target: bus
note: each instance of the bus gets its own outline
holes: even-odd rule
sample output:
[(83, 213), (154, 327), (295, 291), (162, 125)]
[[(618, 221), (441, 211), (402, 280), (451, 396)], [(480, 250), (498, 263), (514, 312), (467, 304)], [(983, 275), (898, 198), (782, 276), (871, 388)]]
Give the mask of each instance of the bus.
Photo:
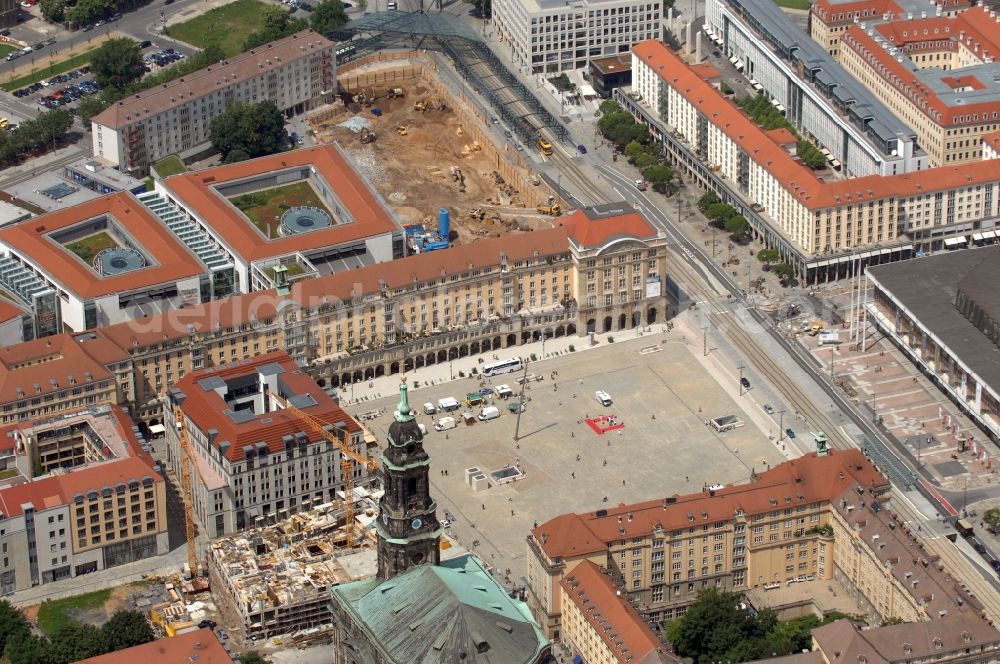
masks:
[(544, 156), (552, 156), (552, 148), (551, 144), (544, 139), (540, 138), (537, 143), (539, 148), (541, 152)]
[(523, 364), (520, 358), (511, 358), (506, 360), (484, 365), (483, 367), (482, 374), (487, 377), (505, 373), (521, 371), (523, 368)]

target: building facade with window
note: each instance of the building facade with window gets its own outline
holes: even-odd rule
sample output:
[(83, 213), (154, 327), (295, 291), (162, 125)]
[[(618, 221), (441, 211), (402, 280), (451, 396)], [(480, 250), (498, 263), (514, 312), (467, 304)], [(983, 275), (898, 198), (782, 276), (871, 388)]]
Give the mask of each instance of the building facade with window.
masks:
[(698, 592), (709, 586), (734, 591), (802, 578), (832, 579), (834, 571), (831, 502), (849, 488), (861, 487), (862, 492), (878, 497), (888, 490), (888, 483), (857, 449), (811, 454), (754, 475), (750, 483), (660, 499), (587, 513), (561, 515), (533, 529), (527, 540), (528, 606), (549, 638), (560, 639), (564, 586), (561, 582), (586, 560), (609, 571), (617, 588), (635, 604), (646, 619), (657, 622), (678, 617), (696, 600)]
[(0, 428), (0, 446), (11, 446), (18, 475), (0, 482), (0, 592), (8, 593), (57, 580), (74, 577), (168, 552), (165, 484), (123, 409), (108, 405)]
[(271, 101), (288, 116), (300, 114), (332, 99), (336, 91), (335, 44), (313, 30), (306, 30), (237, 55), (173, 81), (128, 97), (116, 103), (92, 119), (93, 154), (133, 177), (144, 176), (155, 162), (169, 155), (180, 154), (208, 144), (211, 121), (236, 101), (251, 103)]
[(618, 93), (618, 98), (641, 119), (651, 124), (660, 140), (677, 144), (682, 152), (690, 152), (698, 164), (679, 163), (698, 174), (702, 165), (710, 165), (712, 181), (703, 184), (717, 190), (749, 220), (754, 231), (806, 277), (814, 279), (834, 278), (847, 266), (861, 260), (864, 266), (895, 260), (916, 250), (939, 250), (946, 238), (992, 228), (1000, 212), (1000, 159), (985, 160), (972, 164), (952, 165), (883, 177), (870, 176), (847, 179), (821, 178), (764, 131), (660, 42), (645, 42), (634, 47), (632, 96)]
[(497, 0), (492, 9), (493, 22), (501, 38), (512, 51), (512, 58), (535, 74), (548, 74), (586, 68), (590, 60), (627, 53), (633, 45), (647, 39), (659, 39), (662, 34), (662, 4), (643, 0), (585, 0), (570, 4), (557, 0)]
[[(360, 425), (346, 413), (286, 353), (279, 351), (192, 373), (177, 381), (169, 392), (169, 403), (179, 409), (189, 436), (193, 457), (193, 499), (195, 516), (211, 539), (286, 517), (291, 513), (336, 500), (343, 495), (342, 452), (298, 413), (286, 408), (286, 403), (318, 421), (362, 456), (369, 456)], [(175, 419), (173, 409), (164, 409), (168, 461), (180, 477), (180, 422)], [(357, 485), (368, 480), (367, 468), (354, 463), (353, 480)]]

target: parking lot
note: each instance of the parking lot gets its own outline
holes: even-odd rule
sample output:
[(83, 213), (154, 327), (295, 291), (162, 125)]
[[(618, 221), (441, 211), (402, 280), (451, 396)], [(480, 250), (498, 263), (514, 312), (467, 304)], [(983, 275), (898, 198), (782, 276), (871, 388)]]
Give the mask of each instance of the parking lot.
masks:
[[(94, 79), (89, 77), (91, 69), (88, 65), (15, 90), (12, 94), (16, 97), (28, 101), (32, 101), (45, 108), (63, 108), (72, 114), (76, 115), (76, 102), (86, 96), (100, 92), (101, 87)], [(147, 73), (155, 72), (162, 68), (168, 67), (186, 56), (172, 48), (154, 51), (143, 56)], [(148, 48), (153, 46), (148, 40), (142, 44)]]
[[(431, 483), (440, 518), (450, 515), (455, 519), (448, 532), (502, 572), (509, 567), (515, 579), (523, 574), (524, 538), (534, 524), (568, 511), (591, 511), (606, 506), (701, 490), (705, 485), (747, 481), (752, 473), (784, 458), (735, 401), (736, 384), (725, 389), (703, 368), (701, 355), (678, 341), (656, 344), (650, 338), (610, 344), (530, 365), (529, 371), (543, 378), (525, 389), (526, 408), (521, 417), (518, 443), (513, 440), (518, 418), (493, 394), (480, 407), (499, 405), (499, 418), (466, 426), (460, 417), (469, 407), (450, 413), (460, 426), (440, 433), (431, 427), (442, 415), (423, 415), (422, 404), (450, 396), (464, 403), (466, 394), (481, 389), (479, 380), (464, 379), (411, 390), (411, 404), (428, 430), (425, 445), (432, 457)], [(488, 473), (509, 466), (523, 470), (523, 479), (477, 492), (464, 482), (464, 469), (475, 466)], [(398, 395), (348, 408), (356, 416), (360, 410), (384, 408), (386, 413), (369, 423), (383, 446)], [(613, 414), (625, 427), (599, 435), (583, 420)], [(721, 434), (705, 424), (707, 419), (736, 414), (746, 425)], [(504, 374), (485, 381), (487, 385), (509, 384), (518, 394), (517, 374)], [(594, 397), (597, 390), (606, 391), (614, 403), (605, 408)], [(431, 380), (424, 368), (409, 380)], [(760, 408), (745, 396), (740, 403), (749, 408)], [(642, 353), (654, 343), (658, 351)]]

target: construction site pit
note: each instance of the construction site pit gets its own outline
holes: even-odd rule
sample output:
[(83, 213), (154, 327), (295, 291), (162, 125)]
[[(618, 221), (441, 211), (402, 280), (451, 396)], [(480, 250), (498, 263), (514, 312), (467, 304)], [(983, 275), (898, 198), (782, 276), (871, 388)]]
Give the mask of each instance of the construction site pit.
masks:
[(438, 209), (449, 209), (451, 244), (469, 244), (478, 240), (550, 228), (556, 223), (552, 215), (539, 211), (554, 202), (553, 193), (515, 152), (508, 153), (488, 139), (488, 127), (460, 101), (440, 92), (444, 87), (428, 80), (434, 73), (421, 66), (416, 76), (412, 65), (389, 69), (383, 64), (354, 70), (340, 79), (340, 95), (334, 103), (309, 115), (307, 121), (319, 143), (339, 143), (361, 173), (377, 190), (406, 226), (421, 224), (429, 231), (438, 231)]

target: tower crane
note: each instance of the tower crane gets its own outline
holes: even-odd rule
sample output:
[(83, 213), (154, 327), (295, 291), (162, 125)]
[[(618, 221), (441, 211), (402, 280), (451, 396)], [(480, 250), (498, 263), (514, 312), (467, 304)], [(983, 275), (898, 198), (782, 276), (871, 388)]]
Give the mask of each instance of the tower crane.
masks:
[(180, 407), (175, 405), (173, 411), (175, 422), (179, 425), (181, 478), (182, 498), (184, 511), (188, 560), (191, 576), (196, 576), (198, 572), (198, 563), (196, 547), (196, 536), (195, 532), (191, 468), (192, 454), (190, 439), (184, 414)]
[(347, 442), (347, 432), (343, 431), (343, 438), (330, 432), (326, 427), (332, 427), (336, 431), (342, 431), (336, 427), (295, 407), (286, 399), (272, 392), (270, 396), (281, 406), (287, 409), (303, 421), (311, 428), (340, 450), (342, 456), (341, 463), (341, 470), (344, 488), (344, 509), (347, 546), (352, 549), (356, 540), (354, 519), (353, 480), (355, 464), (359, 464), (366, 468), (369, 473), (374, 473), (377, 469), (377, 459), (367, 457), (354, 450)]

